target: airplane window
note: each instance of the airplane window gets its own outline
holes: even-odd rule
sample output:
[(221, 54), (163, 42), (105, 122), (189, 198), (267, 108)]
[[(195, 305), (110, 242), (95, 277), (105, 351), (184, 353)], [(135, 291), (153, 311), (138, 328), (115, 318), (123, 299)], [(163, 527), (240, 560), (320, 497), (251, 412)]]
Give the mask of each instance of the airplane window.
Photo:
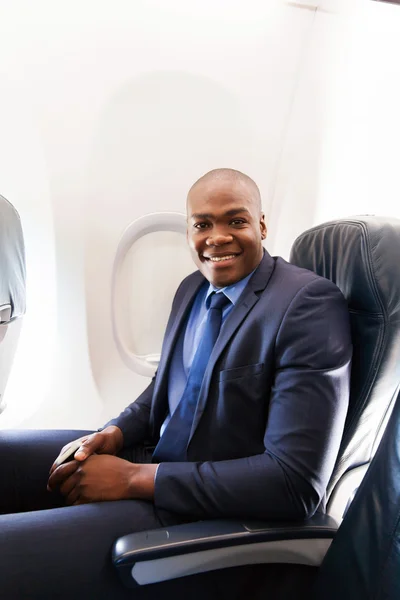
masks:
[(115, 272), (113, 307), (114, 335), (117, 346), (123, 360), (131, 368), (144, 375), (151, 375), (157, 366), (164, 333), (174, 294), (180, 282), (186, 275), (195, 270), (186, 242), (183, 223), (180, 231), (152, 231), (136, 238), (120, 256), (120, 264)]

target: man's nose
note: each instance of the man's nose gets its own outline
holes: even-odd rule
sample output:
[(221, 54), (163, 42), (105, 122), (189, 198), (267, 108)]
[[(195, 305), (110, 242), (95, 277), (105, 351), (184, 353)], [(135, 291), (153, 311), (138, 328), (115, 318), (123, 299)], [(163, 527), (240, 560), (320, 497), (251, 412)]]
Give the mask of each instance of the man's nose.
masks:
[(232, 242), (233, 240), (233, 236), (229, 233), (220, 230), (220, 231), (215, 230), (207, 237), (206, 244), (209, 246), (219, 246), (227, 244)]

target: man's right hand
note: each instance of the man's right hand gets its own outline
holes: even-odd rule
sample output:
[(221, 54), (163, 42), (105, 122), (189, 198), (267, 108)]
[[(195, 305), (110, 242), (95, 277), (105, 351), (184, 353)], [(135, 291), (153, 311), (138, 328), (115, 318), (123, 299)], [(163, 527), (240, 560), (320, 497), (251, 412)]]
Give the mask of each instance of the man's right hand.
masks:
[[(83, 461), (93, 454), (106, 454), (115, 455), (122, 449), (123, 443), (123, 435), (121, 430), (115, 426), (109, 426), (100, 432), (96, 432), (90, 435), (78, 439), (77, 441), (81, 442), (81, 447), (74, 453), (74, 459), (78, 461)], [(55, 460), (50, 470), (50, 476), (57, 467)], [(69, 447), (72, 441), (61, 449), (59, 456)]]

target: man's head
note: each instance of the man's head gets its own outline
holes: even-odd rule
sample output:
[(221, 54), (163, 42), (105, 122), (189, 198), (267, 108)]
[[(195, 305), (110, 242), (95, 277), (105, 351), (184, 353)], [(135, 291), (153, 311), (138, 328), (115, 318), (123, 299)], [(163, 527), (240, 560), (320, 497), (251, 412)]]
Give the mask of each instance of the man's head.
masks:
[(261, 207), (260, 191), (254, 181), (246, 175), (233, 169), (218, 169), (208, 172), (194, 184), (189, 191), (187, 199), (187, 218), (188, 224), (187, 237), (194, 261), (207, 280), (217, 287), (225, 287), (243, 279), (257, 267), (263, 255), (262, 241), (266, 236), (266, 227)]

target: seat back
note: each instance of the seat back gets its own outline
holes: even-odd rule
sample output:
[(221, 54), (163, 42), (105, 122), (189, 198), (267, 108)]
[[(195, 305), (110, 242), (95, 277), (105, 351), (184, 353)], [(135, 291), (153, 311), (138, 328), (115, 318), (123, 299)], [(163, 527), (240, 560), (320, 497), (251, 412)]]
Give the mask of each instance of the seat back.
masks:
[(352, 600), (359, 598), (366, 600), (396, 600), (400, 598), (400, 393), (383, 437), (371, 464), (320, 568), (311, 598), (329, 600)]
[(26, 295), (25, 290), (25, 256), (22, 229), (19, 216), (15, 209), (4, 197), (0, 196), (0, 413), (4, 408), (4, 392), (14, 357), (21, 326), (21, 318), (25, 312)]
[[(362, 216), (324, 223), (305, 232), (296, 239), (292, 248), (290, 262), (311, 270), (331, 280), (340, 288), (348, 303), (352, 330), (353, 354), (350, 401), (343, 437), (337, 461), (327, 490), (328, 498), (340, 482), (364, 465), (363, 474), (371, 460), (382, 436), (395, 401), (400, 382), (400, 220), (373, 216)], [(359, 481), (355, 481), (353, 489), (358, 487)]]

